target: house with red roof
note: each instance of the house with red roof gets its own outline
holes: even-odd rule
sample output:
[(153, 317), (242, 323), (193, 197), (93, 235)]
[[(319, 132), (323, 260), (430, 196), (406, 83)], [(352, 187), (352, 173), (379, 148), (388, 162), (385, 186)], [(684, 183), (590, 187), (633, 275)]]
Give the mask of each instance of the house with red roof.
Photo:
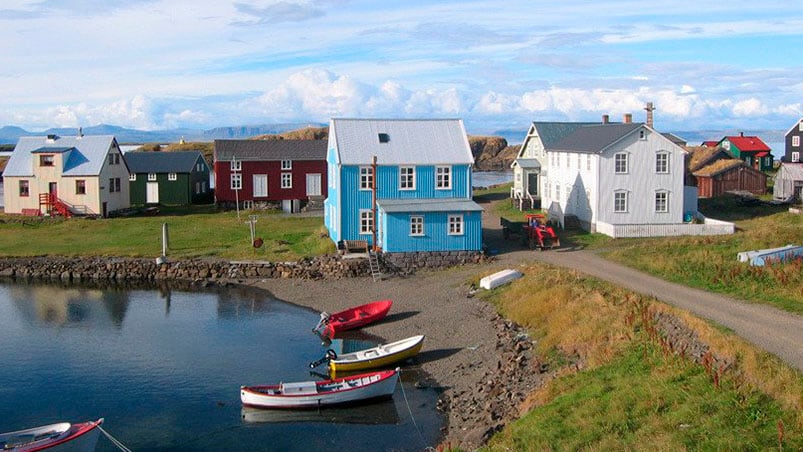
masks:
[(742, 160), (749, 166), (761, 171), (773, 170), (773, 157), (770, 149), (758, 136), (745, 136), (743, 132), (738, 136), (727, 136), (718, 142), (719, 146), (728, 151), (735, 157)]

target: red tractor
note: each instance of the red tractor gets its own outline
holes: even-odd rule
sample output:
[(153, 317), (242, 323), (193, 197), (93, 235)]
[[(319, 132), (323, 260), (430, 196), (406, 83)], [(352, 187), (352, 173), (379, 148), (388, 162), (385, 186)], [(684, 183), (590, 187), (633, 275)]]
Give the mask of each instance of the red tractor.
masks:
[(542, 214), (525, 214), (526, 223), (523, 227), (524, 236), (524, 240), (530, 249), (539, 248), (542, 250), (555, 248), (560, 246), (560, 242), (558, 237), (553, 228), (546, 223), (546, 217)]

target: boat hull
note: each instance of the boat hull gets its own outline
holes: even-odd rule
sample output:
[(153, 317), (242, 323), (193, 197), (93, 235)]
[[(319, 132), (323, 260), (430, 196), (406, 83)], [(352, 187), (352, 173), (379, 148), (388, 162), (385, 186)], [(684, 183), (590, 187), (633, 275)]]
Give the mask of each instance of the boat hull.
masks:
[(382, 319), (387, 315), (392, 305), (392, 300), (381, 300), (359, 306), (335, 313), (330, 316), (325, 328), (323, 334), (331, 338), (340, 332), (359, 328)]
[(330, 371), (333, 375), (337, 373), (359, 371), (389, 366), (413, 357), (419, 353), (423, 345), (424, 335), (409, 338), (404, 340), (378, 346), (374, 348), (347, 354), (329, 362)]
[[(392, 396), (398, 381), (398, 373), (395, 369), (390, 371), (376, 372), (329, 380), (315, 383), (307, 382), (280, 385), (262, 386), (241, 386), (241, 401), (244, 406), (271, 409), (299, 409), (352, 404)], [(298, 392), (293, 389), (303, 387)], [(336, 388), (330, 391), (329, 387)]]
[(76, 424), (64, 423), (53, 424), (14, 432), (0, 434), (0, 449), (5, 451), (26, 452), (46, 451), (51, 452), (89, 452), (94, 451), (100, 434), (99, 426), (104, 422), (102, 418), (98, 420)]

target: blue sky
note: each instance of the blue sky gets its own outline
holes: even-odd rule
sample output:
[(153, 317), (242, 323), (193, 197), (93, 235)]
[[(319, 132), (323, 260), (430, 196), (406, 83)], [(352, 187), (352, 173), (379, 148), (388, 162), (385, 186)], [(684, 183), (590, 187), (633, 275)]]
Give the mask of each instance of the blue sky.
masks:
[(3, 0), (0, 10), (0, 56), (0, 125), (17, 125), (29, 130), (109, 124), (149, 130), (183, 127), (196, 128), (288, 122), (327, 122), (330, 117), (463, 117), (470, 134), (503, 129), (523, 129), (533, 120), (599, 120), (603, 113), (617, 121), (626, 112), (643, 122), (645, 102), (655, 103), (655, 126), (660, 130), (786, 130), (802, 116), (803, 89), (803, 9), (791, 1), (674, 1), (670, 2), (616, 1), (416, 1), (394, 2), (334, 0), (329, 1), (193, 0)]

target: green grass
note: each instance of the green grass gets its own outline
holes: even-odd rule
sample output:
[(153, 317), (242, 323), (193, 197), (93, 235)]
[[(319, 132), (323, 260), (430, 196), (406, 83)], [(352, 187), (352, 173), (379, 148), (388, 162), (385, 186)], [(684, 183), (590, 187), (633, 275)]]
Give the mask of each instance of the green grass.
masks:
[(733, 382), (723, 381), (718, 389), (703, 366), (663, 354), (658, 346), (647, 343), (635, 343), (622, 354), (604, 366), (557, 380), (551, 386), (552, 400), (516, 421), (489, 443), (488, 450), (663, 450), (746, 450), (779, 449), (779, 422), (786, 426), (781, 450), (803, 450), (803, 435), (794, 429), (794, 416), (764, 394), (734, 387)]
[[(289, 216), (273, 212), (241, 212), (239, 221), (236, 212), (218, 212), (209, 207), (191, 208), (164, 208), (157, 217), (123, 217), (104, 219), (36, 219), (3, 217), (6, 221), (0, 225), (0, 255), (8, 257), (33, 256), (96, 256), (151, 257), (162, 255), (162, 224), (168, 224), (169, 240), (168, 256), (179, 258), (195, 258), (212, 256), (227, 259), (239, 259), (287, 261), (334, 251), (334, 244), (326, 237), (320, 237), (324, 231), (321, 218)], [(256, 214), (255, 236), (263, 239), (264, 245), (257, 250), (251, 246), (248, 214)]]

